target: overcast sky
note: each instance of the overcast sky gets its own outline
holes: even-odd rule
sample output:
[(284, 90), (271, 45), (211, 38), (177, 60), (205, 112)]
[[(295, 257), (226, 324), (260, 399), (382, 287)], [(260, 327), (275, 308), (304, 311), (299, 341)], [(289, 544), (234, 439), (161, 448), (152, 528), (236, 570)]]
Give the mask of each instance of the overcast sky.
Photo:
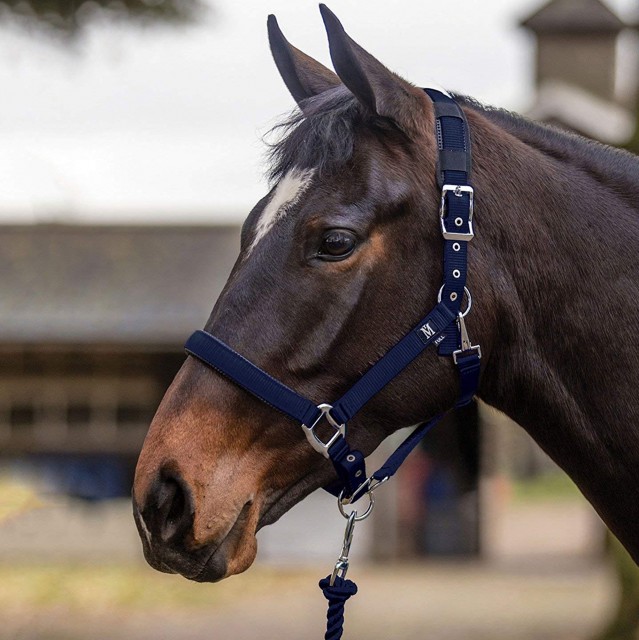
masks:
[[(66, 50), (47, 41), (4, 29), (0, 46), (0, 221), (47, 221), (153, 222), (241, 220), (264, 191), (261, 136), (293, 105), (269, 55), (265, 25), (267, 13), (275, 13), (289, 41), (326, 64), (330, 61), (317, 3), (304, 0), (217, 0), (214, 11), (198, 26), (183, 28), (147, 28), (95, 26), (75, 48)], [(532, 99), (533, 39), (518, 27), (518, 21), (539, 6), (543, 0), (460, 0), (456, 2), (364, 0), (334, 0), (328, 4), (338, 14), (351, 36), (390, 67), (418, 85), (439, 84), (496, 105), (524, 111)], [(609, 4), (625, 15), (637, 0), (616, 0)]]

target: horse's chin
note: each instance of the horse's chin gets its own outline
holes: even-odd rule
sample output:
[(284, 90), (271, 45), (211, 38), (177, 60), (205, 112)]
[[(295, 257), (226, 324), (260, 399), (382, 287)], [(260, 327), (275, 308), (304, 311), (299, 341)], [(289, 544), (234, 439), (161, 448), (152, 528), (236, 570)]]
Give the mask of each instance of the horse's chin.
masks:
[(198, 582), (216, 582), (235, 574), (241, 573), (250, 567), (256, 557), (257, 549), (254, 520), (252, 527), (246, 509), (242, 511), (221, 542), (201, 544), (193, 548), (186, 548), (168, 543), (157, 543), (145, 532), (142, 520), (135, 513), (142, 540), (144, 556), (149, 565), (159, 571), (172, 574), (179, 574), (188, 579)]
[(199, 582), (217, 582), (223, 579), (246, 571), (254, 562), (257, 552), (257, 541), (254, 534), (243, 535), (240, 549), (232, 541), (228, 544), (224, 541), (218, 548), (214, 550), (196, 575), (184, 575), (190, 579)]

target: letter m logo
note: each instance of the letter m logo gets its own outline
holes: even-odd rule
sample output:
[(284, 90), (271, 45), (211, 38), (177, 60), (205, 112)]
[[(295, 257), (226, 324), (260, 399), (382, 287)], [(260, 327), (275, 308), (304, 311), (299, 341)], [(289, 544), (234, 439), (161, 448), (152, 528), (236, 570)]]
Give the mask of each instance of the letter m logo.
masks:
[(431, 327), (429, 323), (425, 324), (419, 328), (419, 331), (425, 339), (427, 340), (429, 339), (435, 335), (435, 330)]

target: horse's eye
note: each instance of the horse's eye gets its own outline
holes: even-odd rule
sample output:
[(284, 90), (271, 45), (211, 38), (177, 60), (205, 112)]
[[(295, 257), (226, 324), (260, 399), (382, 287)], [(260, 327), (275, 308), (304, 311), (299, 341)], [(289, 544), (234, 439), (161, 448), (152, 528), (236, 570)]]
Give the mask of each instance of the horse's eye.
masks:
[(342, 229), (331, 229), (324, 234), (317, 257), (327, 260), (338, 260), (346, 258), (352, 253), (355, 248), (357, 240), (355, 235), (350, 231)]

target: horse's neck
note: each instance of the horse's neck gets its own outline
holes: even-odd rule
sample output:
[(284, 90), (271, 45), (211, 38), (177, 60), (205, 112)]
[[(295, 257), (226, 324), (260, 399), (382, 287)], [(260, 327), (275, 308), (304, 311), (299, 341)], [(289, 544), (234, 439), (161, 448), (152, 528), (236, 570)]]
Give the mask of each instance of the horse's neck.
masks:
[(479, 277), (488, 281), (474, 286), (489, 288), (498, 309), (490, 351), (480, 392), (482, 398), (514, 419), (568, 472), (611, 528), (639, 562), (639, 310), (639, 177), (635, 185), (587, 170), (569, 157), (557, 160), (511, 136), (502, 136), (494, 157), (479, 161), (476, 173)]

